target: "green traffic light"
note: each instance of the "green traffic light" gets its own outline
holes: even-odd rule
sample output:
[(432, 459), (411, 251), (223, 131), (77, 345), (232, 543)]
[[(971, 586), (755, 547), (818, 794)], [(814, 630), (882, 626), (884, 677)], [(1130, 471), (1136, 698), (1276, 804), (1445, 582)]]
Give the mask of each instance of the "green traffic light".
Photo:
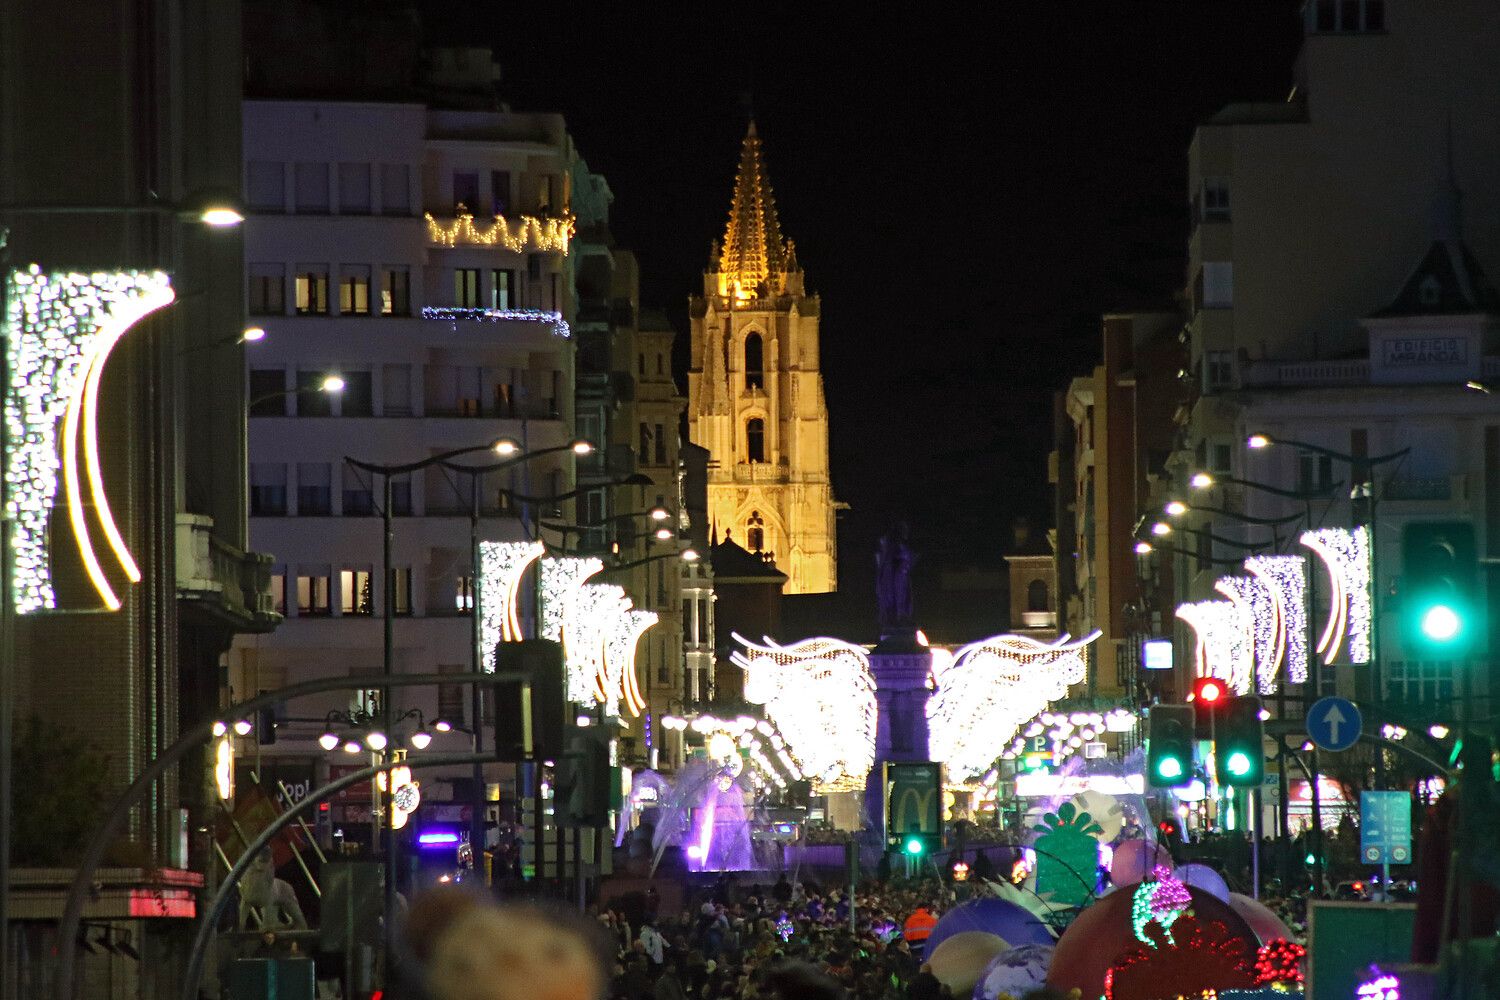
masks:
[(1169, 780), (1177, 779), (1184, 774), (1182, 763), (1177, 757), (1164, 757), (1157, 763), (1157, 770), (1159, 777)]
[(1435, 642), (1449, 642), (1456, 638), (1462, 629), (1462, 621), (1458, 613), (1450, 606), (1443, 604), (1434, 604), (1423, 613), (1420, 624), (1423, 635)]
[(1232, 776), (1244, 776), (1250, 773), (1251, 767), (1251, 761), (1245, 753), (1240, 751), (1234, 751), (1228, 757), (1226, 763), (1226, 769)]
[(922, 842), (919, 838), (914, 837), (907, 840), (905, 847), (905, 853), (915, 856), (923, 853), (924, 846)]

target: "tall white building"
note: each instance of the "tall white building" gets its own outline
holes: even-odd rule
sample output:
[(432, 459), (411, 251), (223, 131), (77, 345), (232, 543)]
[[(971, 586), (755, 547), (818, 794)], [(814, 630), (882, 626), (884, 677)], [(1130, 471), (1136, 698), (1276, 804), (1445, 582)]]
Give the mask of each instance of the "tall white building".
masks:
[[(564, 445), (574, 437), (572, 185), (579, 162), (560, 116), (430, 108), (420, 104), (252, 100), (244, 105), (245, 254), (249, 313), (267, 336), (248, 350), (252, 543), (275, 557), (274, 586), (285, 621), (274, 634), (243, 638), (231, 654), (230, 680), (237, 696), (331, 674), (378, 674), (382, 671), (381, 482), (345, 462), (346, 457), (383, 465), (417, 462), (438, 453), (511, 437), (529, 451)], [(467, 477), (435, 467), (393, 481), (396, 672), (467, 672), (471, 667), (470, 485)], [(521, 540), (537, 513), (549, 520), (573, 520), (572, 502), (527, 506), (507, 495), (554, 496), (574, 489), (577, 458), (565, 450), (481, 479), (482, 539)], [(334, 758), (317, 745), (325, 712), (358, 708), (361, 698), (337, 695), (290, 705), (273, 744), (261, 750), (314, 777)], [(472, 722), (467, 687), (400, 691), (395, 705), (463, 726)], [(332, 820), (351, 836), (368, 836), (368, 804), (336, 803)], [(469, 737), (455, 732), (432, 745), (462, 750)], [(323, 391), (330, 374), (343, 380), (342, 392)], [(459, 461), (493, 463), (496, 455), (480, 452)]]

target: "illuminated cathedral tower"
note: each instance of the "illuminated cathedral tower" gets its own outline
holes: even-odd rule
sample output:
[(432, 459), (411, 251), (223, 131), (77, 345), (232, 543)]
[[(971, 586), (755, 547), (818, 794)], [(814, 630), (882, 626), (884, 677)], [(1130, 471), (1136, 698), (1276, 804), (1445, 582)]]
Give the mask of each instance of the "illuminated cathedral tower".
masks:
[(828, 418), (819, 365), (819, 297), (807, 293), (792, 241), (782, 238), (759, 139), (752, 120), (744, 141), (724, 239), (712, 252), (702, 295), (691, 299), (691, 359), (688, 414), (690, 440), (709, 451), (708, 516), (721, 538), (727, 536), (744, 548), (770, 554), (787, 577), (786, 594), (830, 592), (837, 587), (835, 504), (829, 479)]

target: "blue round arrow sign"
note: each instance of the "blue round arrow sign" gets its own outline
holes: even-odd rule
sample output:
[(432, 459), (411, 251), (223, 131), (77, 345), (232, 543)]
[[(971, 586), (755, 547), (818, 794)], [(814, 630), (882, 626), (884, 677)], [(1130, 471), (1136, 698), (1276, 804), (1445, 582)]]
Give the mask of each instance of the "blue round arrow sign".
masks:
[(1317, 700), (1309, 710), (1306, 717), (1307, 731), (1314, 744), (1321, 749), (1329, 751), (1342, 751), (1353, 745), (1360, 737), (1362, 726), (1362, 715), (1356, 704), (1347, 699), (1329, 696)]

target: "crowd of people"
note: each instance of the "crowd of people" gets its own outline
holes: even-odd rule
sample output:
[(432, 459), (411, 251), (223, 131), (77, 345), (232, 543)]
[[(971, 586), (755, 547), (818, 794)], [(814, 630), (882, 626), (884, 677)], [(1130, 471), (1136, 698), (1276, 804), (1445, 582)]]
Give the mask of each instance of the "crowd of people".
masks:
[(852, 923), (848, 889), (822, 886), (810, 880), (793, 883), (783, 875), (774, 885), (741, 885), (730, 876), (692, 897), (681, 913), (662, 914), (659, 898), (652, 892), (633, 894), (596, 913), (610, 938), (616, 959), (609, 994), (611, 1000), (818, 1000), (845, 997), (855, 1000), (941, 1000), (946, 991), (922, 964), (919, 941), (914, 945), (901, 934), (905, 921), (921, 909), (935, 918), (953, 904), (952, 890), (936, 879), (864, 883), (855, 893)]

